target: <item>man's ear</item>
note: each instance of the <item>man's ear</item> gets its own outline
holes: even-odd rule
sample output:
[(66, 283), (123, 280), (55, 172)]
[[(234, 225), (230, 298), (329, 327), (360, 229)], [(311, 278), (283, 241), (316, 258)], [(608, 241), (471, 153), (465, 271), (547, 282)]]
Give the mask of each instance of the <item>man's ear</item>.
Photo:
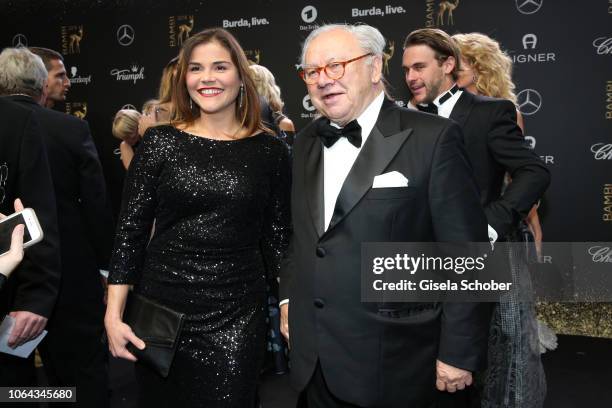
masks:
[(456, 65), (456, 61), (455, 57), (451, 56), (448, 56), (442, 65), (444, 74), (449, 74), (454, 70)]
[(48, 94), (48, 80), (45, 80), (43, 85), (40, 100), (40, 104), (41, 106), (45, 106), (47, 100)]
[(383, 66), (382, 61), (382, 57), (378, 55), (379, 56), (373, 56), (372, 59), (372, 83), (378, 83), (381, 81), (382, 77), (382, 68)]

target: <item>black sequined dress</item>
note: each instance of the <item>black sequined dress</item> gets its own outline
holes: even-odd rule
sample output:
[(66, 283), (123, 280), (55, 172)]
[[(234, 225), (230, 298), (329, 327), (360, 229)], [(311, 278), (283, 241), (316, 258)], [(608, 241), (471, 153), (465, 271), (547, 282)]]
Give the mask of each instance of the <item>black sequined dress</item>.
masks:
[[(272, 135), (261, 133), (249, 138), (232, 141), (214, 140), (186, 133), (169, 126), (159, 126), (148, 131), (128, 170), (109, 280), (109, 284), (134, 284), (136, 292), (187, 315), (175, 359), (167, 379), (162, 379), (146, 367), (136, 364), (142, 406), (203, 407), (250, 407), (254, 403), (256, 383), (265, 350), (266, 274), (276, 275), (288, 241), (289, 223), (290, 167), (287, 146)], [(154, 233), (149, 241), (154, 220)]]

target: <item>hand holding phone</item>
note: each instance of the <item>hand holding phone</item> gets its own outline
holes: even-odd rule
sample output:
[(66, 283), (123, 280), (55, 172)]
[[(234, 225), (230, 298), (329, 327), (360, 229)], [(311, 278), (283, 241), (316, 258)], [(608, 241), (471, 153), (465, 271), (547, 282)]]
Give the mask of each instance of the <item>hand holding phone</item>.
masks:
[(42, 240), (43, 236), (43, 232), (33, 209), (29, 208), (24, 209), (20, 200), (15, 200), (15, 208), (17, 212), (6, 217), (2, 215), (0, 218), (0, 256), (1, 256), (11, 251), (11, 245), (13, 241), (13, 235), (15, 228), (19, 225), (24, 225), (23, 236), (23, 248), (26, 248)]
[[(24, 224), (17, 224), (10, 233), (10, 239), (9, 248), (6, 253), (3, 249), (0, 253), (0, 274), (8, 277), (12, 271), (21, 261), (23, 257), (23, 240), (25, 228)], [(14, 204), (16, 212), (20, 212), (24, 210), (21, 200), (17, 199)], [(2, 221), (9, 219), (2, 214), (0, 214), (0, 231), (4, 230), (7, 225), (2, 225)], [(1, 231), (0, 236), (3, 234)]]

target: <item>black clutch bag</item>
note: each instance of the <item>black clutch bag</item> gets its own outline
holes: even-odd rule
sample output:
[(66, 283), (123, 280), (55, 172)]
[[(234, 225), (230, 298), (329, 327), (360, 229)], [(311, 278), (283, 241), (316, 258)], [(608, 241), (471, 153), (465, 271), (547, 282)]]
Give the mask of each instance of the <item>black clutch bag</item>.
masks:
[(130, 342), (126, 347), (138, 360), (148, 365), (163, 377), (167, 377), (177, 348), (179, 335), (186, 316), (137, 294), (130, 293), (123, 318), (124, 322), (129, 325), (135, 334), (146, 343), (146, 347), (141, 351)]

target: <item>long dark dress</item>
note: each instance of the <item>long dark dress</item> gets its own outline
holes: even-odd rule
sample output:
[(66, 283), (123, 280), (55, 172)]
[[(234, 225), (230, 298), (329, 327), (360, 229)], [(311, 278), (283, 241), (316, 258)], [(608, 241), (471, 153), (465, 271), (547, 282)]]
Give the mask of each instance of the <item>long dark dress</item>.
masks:
[[(287, 146), (272, 135), (261, 133), (249, 138), (232, 141), (214, 140), (186, 133), (169, 126), (159, 126), (148, 131), (130, 166), (127, 176), (109, 280), (110, 284), (134, 284), (136, 292), (187, 315), (175, 359), (166, 380), (137, 363), (137, 378), (140, 384), (141, 405), (160, 407), (251, 407), (255, 399), (256, 383), (265, 350), (266, 275), (276, 275), (288, 240), (289, 226), (290, 162)], [(149, 240), (153, 219), (156, 223), (153, 237)]]

